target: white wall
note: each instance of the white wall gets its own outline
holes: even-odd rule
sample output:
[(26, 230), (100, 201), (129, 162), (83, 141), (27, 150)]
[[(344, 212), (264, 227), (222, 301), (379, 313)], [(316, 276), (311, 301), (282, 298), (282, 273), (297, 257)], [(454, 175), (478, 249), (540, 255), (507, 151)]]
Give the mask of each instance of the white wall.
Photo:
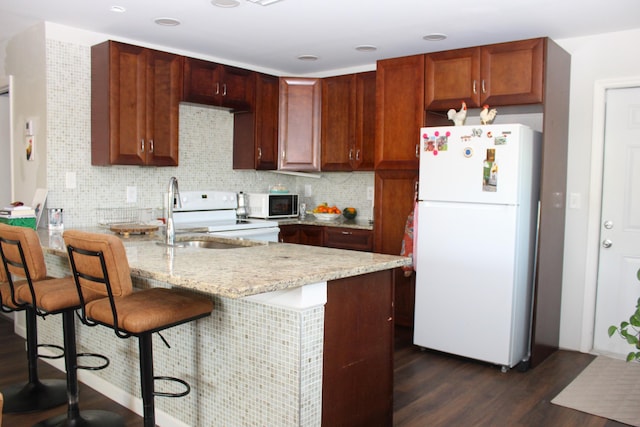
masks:
[(567, 209), (566, 222), (560, 347), (588, 352), (592, 348), (593, 316), (595, 301), (595, 266), (592, 254), (598, 251), (598, 239), (588, 239), (589, 225), (599, 221), (599, 202), (600, 194), (596, 191), (592, 193), (592, 177), (597, 183), (601, 178), (599, 170), (592, 171), (592, 156), (599, 156), (591, 149), (601, 150), (599, 142), (602, 136), (593, 134), (594, 108), (594, 85), (600, 81), (615, 79), (640, 77), (640, 55), (638, 51), (640, 29), (594, 36), (568, 39), (556, 41), (572, 55), (569, 139), (567, 194), (577, 193), (581, 199), (581, 207), (576, 209)]
[[(9, 41), (6, 46), (5, 71), (7, 75), (13, 75), (12, 91), (13, 137), (13, 162), (14, 198), (28, 204), (32, 201), (36, 188), (46, 188), (47, 162), (46, 164), (47, 134), (46, 83), (45, 28), (44, 24), (39, 24), (18, 35)], [(23, 129), (24, 124), (27, 120), (31, 120), (35, 129), (35, 149), (33, 161), (26, 161), (26, 146)]]

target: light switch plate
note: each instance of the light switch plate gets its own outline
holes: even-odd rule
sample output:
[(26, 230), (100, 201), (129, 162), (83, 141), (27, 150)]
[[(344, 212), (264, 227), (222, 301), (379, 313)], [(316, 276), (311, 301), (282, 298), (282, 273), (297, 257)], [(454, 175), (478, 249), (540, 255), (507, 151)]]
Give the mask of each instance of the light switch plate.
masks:
[(127, 186), (126, 189), (126, 198), (127, 203), (136, 203), (137, 201), (137, 187), (135, 186)]

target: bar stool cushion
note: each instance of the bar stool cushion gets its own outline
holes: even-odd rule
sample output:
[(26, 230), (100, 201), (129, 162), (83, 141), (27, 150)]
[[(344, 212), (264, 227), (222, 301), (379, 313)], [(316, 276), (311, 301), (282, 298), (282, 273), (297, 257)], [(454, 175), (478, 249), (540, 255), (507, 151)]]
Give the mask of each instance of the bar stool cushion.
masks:
[[(150, 331), (162, 330), (173, 325), (179, 324), (185, 321), (212, 312), (213, 304), (210, 299), (194, 297), (194, 293), (175, 289), (153, 288), (133, 293), (126, 297), (114, 298), (117, 312), (118, 323), (117, 327), (122, 330), (135, 335)], [(105, 298), (86, 303), (86, 311), (89, 318), (107, 325), (113, 325), (114, 321), (110, 303), (108, 299)]]
[(29, 287), (25, 286), (20, 287), (17, 293), (17, 298), (19, 302), (33, 305), (49, 313), (55, 313), (67, 309), (80, 307), (80, 301), (75, 283), (73, 277), (57, 278), (32, 283), (36, 297), (36, 301), (34, 303)]

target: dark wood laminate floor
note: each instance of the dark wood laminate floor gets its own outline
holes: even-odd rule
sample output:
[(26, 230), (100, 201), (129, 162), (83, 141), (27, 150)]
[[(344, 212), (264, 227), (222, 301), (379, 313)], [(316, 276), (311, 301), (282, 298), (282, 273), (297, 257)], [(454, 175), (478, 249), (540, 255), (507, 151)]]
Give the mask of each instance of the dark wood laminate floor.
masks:
[[(558, 351), (539, 366), (524, 373), (513, 370), (502, 374), (499, 368), (476, 362), (428, 351), (422, 351), (411, 344), (411, 331), (399, 327), (396, 332), (395, 375), (395, 398), (394, 427), (459, 426), (491, 426), (572, 427), (616, 427), (625, 425), (616, 422), (554, 405), (549, 402), (583, 369), (591, 362), (593, 356), (574, 352)], [(0, 388), (26, 379), (25, 341), (13, 333), (13, 324), (0, 316)], [(80, 399), (80, 409), (99, 409), (113, 411), (124, 417), (127, 427), (142, 426), (141, 417), (106, 398), (86, 385), (81, 384)], [(44, 412), (19, 415), (3, 414), (3, 426), (8, 427), (28, 426), (65, 411), (65, 407), (61, 406)], [(64, 378), (64, 374), (44, 362), (39, 363), (41, 378)]]
[(404, 328), (396, 328), (394, 413), (394, 427), (459, 426), (598, 427), (617, 427), (623, 424), (549, 403), (595, 358), (591, 355), (567, 351), (557, 351), (538, 366), (525, 372), (513, 369), (503, 374), (498, 367), (431, 351), (423, 351), (412, 344), (412, 332)]

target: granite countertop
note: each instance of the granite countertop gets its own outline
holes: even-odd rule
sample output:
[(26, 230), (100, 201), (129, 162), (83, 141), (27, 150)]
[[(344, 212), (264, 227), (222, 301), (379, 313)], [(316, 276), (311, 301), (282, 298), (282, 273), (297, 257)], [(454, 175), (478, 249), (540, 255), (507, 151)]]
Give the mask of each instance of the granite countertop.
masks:
[[(154, 233), (150, 235), (131, 236), (123, 239), (133, 276), (161, 281), (172, 285), (196, 290), (204, 293), (231, 298), (237, 298), (269, 292), (294, 288), (309, 284), (327, 281), (409, 265), (411, 258), (374, 253), (274, 242), (262, 242), (220, 238), (199, 234), (181, 234), (176, 237), (176, 241), (193, 239), (217, 241), (242, 245), (231, 249), (209, 249), (194, 247), (168, 247), (160, 244), (162, 236)], [(47, 230), (38, 230), (44, 251), (61, 256), (67, 256), (61, 234), (49, 234)], [(112, 233), (104, 229), (84, 229), (91, 232)]]

